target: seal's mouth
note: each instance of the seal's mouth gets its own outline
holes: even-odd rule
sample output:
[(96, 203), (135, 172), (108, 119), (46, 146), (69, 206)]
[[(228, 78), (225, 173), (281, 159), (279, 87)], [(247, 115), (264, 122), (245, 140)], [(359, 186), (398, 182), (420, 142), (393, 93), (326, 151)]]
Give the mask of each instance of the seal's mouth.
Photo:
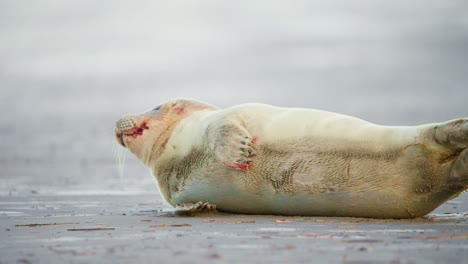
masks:
[(123, 133), (118, 133), (120, 132), (115, 131), (115, 137), (117, 141), (121, 146), (126, 147), (126, 146), (123, 140)]
[(149, 128), (145, 122), (138, 126), (133, 125), (131, 126), (128, 125), (129, 121), (127, 120), (122, 120), (122, 119), (118, 121), (114, 130), (115, 136), (117, 141), (121, 146), (126, 147), (127, 147), (124, 140), (124, 137), (131, 137), (135, 138), (139, 136), (143, 135), (144, 131), (149, 129)]

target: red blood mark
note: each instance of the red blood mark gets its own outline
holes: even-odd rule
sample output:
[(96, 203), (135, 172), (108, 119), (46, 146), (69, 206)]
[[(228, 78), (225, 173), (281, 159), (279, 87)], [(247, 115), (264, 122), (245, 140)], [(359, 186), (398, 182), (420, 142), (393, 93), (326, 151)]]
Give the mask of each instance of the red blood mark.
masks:
[(226, 166), (231, 168), (238, 169), (242, 171), (248, 171), (250, 169), (251, 165), (251, 163), (225, 163)]
[(134, 128), (132, 133), (128, 135), (131, 136), (136, 136), (143, 135), (144, 130), (146, 130), (150, 128), (145, 124), (147, 123), (143, 123), (141, 126), (137, 127)]
[(258, 136), (254, 136), (252, 139), (252, 143), (256, 143), (258, 140)]
[(243, 171), (248, 171), (251, 165), (252, 164), (242, 163), (241, 164), (237, 164), (237, 168), (238, 168)]
[(185, 109), (182, 107), (179, 107), (175, 108), (176, 113), (179, 115), (183, 115), (185, 113)]

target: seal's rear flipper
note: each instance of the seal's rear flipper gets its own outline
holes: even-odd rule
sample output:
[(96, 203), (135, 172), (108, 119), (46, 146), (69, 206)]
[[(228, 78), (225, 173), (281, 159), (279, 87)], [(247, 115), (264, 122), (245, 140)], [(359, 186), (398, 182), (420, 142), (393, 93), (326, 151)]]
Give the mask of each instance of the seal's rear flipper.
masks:
[(460, 119), (441, 124), (434, 127), (433, 133), (434, 139), (437, 143), (449, 148), (456, 150), (462, 150), (468, 147), (468, 118), (463, 118), (465, 119)]
[(256, 155), (253, 146), (255, 142), (255, 136), (253, 139), (252, 137), (245, 127), (235, 122), (231, 122), (218, 126), (209, 128), (207, 132), (208, 141), (208, 145), (215, 155), (217, 159), (223, 163), (227, 167), (247, 172), (252, 164), (252, 158)]
[(458, 194), (468, 189), (468, 148), (460, 153), (456, 159), (451, 169), (450, 177), (448, 179), (448, 185), (454, 191)]

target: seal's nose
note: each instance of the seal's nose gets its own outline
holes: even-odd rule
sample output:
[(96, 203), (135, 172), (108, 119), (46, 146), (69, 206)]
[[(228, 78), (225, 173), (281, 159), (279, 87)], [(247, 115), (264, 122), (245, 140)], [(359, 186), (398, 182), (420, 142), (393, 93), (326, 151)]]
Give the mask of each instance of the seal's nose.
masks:
[(123, 118), (122, 118), (116, 122), (116, 126), (115, 127), (116, 131), (121, 133), (127, 131), (128, 131), (134, 128), (135, 127), (135, 123), (132, 119), (125, 117)]

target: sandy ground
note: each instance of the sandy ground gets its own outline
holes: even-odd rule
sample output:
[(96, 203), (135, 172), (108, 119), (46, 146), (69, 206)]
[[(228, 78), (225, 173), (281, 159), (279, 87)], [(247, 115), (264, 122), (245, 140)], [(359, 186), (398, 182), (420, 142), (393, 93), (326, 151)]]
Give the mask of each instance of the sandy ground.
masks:
[(223, 107), (246, 102), (259, 102), (283, 106), (317, 108), (356, 116), (379, 124), (410, 125), (443, 121), (468, 116), (468, 57), (468, 6), (465, 0), (443, 2), (434, 0), (398, 1), (353, 0), (340, 3), (329, 1), (239, 1), (228, 3), (206, 0), (182, 3), (178, 1), (82, 1), (68, 2), (53, 0), (29, 1), (5, 1), (0, 4), (0, 263), (107, 263), (124, 262), (147, 263), (241, 262), (414, 263), (468, 263), (468, 194), (445, 204), (427, 218), (408, 221), (390, 221), (338, 218), (224, 215), (208, 215), (193, 217), (172, 217), (163, 203), (150, 174), (133, 156), (127, 155), (123, 176), (119, 174), (113, 156), (112, 132), (115, 120), (125, 113), (142, 112), (174, 97), (190, 97)]
[(158, 195), (141, 195), (87, 195), (53, 196), (31, 195), (23, 197), (3, 197), (0, 203), (0, 240), (1, 263), (291, 263), (465, 263), (468, 258), (468, 197), (464, 196), (456, 200), (447, 203), (425, 218), (412, 220), (382, 220), (354, 218), (300, 217), (233, 215), (215, 213), (198, 215), (194, 217), (174, 215), (164, 207)]

